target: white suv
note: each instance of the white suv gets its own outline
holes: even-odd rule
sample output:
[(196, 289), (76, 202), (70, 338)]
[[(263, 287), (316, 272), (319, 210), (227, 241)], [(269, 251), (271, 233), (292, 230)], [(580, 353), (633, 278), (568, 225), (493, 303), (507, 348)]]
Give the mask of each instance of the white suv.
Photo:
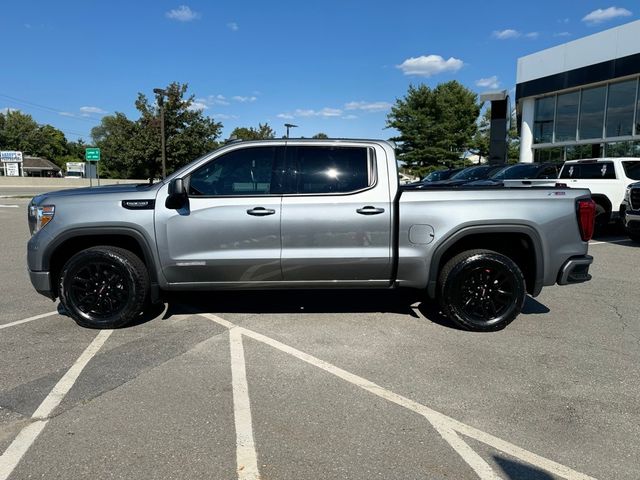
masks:
[(565, 162), (560, 172), (558, 182), (563, 183), (572, 188), (589, 188), (593, 199), (596, 203), (596, 226), (601, 228), (611, 222), (620, 218), (620, 207), (623, 202), (627, 186), (640, 180), (640, 158), (599, 158), (601, 159), (575, 160)]

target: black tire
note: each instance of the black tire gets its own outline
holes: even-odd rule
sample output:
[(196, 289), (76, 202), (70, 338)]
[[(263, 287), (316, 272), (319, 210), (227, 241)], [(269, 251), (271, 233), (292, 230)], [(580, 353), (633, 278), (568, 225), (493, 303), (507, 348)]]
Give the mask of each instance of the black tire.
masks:
[(594, 229), (596, 233), (601, 234), (606, 228), (609, 224), (611, 215), (609, 211), (600, 203), (596, 202), (595, 222)]
[(442, 269), (439, 278), (439, 301), (443, 313), (458, 326), (464, 329), (476, 331), (493, 331), (502, 329), (516, 318), (520, 313), (526, 297), (526, 287), (523, 275), (519, 267), (509, 257), (490, 250), (470, 250), (461, 253), (449, 260)]
[(96, 246), (78, 252), (66, 262), (59, 279), (59, 295), (62, 305), (78, 325), (89, 328), (106, 329), (122, 327), (136, 318), (144, 310), (149, 292), (148, 272), (140, 258), (128, 250), (110, 246)]

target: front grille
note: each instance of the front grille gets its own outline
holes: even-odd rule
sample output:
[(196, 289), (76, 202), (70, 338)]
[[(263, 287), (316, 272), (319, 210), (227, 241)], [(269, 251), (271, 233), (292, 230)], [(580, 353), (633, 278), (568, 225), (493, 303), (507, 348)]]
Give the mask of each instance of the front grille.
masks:
[(632, 188), (630, 192), (630, 196), (631, 206), (633, 210), (640, 210), (640, 187), (634, 187), (636, 188)]

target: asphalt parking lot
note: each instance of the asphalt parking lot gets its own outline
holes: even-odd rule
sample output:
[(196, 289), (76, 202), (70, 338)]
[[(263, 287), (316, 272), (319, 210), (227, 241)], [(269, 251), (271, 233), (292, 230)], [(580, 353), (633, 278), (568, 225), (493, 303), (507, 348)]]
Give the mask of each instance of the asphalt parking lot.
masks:
[(159, 309), (129, 328), (100, 332), (81, 328), (31, 288), (25, 269), (26, 199), (2, 198), (0, 202), (3, 253), (0, 262), (0, 480), (37, 478), (180, 479), (478, 479), (637, 479), (640, 465), (640, 248), (615, 231), (591, 243), (593, 281), (583, 285), (546, 288), (538, 298), (528, 300), (523, 314), (503, 331), (486, 334), (457, 331), (432, 306), (422, 303), (412, 292), (324, 292), (214, 293), (172, 296), (163, 310)]

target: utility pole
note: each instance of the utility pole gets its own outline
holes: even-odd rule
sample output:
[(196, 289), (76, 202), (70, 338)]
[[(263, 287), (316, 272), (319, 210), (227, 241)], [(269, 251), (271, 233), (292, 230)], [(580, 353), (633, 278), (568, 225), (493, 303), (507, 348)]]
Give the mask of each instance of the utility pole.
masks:
[(153, 91), (157, 96), (158, 105), (160, 109), (161, 135), (161, 148), (162, 170), (162, 179), (166, 178), (166, 146), (165, 131), (164, 98), (167, 94), (166, 90), (159, 88), (154, 88)]
[(284, 124), (284, 125), (286, 128), (286, 138), (289, 138), (289, 134), (290, 128), (297, 128), (298, 126), (293, 124), (287, 123)]

